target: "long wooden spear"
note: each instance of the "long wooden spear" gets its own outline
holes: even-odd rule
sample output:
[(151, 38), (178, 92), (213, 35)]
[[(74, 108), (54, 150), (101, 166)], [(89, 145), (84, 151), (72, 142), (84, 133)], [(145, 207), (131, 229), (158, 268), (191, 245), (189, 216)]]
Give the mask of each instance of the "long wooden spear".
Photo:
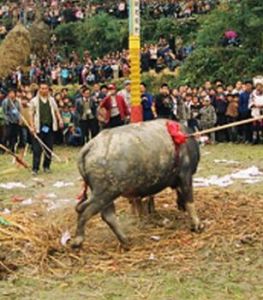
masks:
[(23, 166), (24, 168), (28, 169), (29, 167), (25, 161), (9, 149), (5, 146), (2, 144), (0, 144), (0, 148), (2, 149), (9, 154), (13, 156), (16, 160), (16, 162)]
[[(51, 150), (38, 136), (32, 129), (32, 127), (30, 125), (21, 113), (19, 111), (20, 117), (24, 123), (28, 128), (30, 131), (30, 132), (38, 142), (44, 149), (46, 152), (52, 156), (53, 156), (60, 162), (62, 162), (62, 159)], [(17, 109), (13, 102), (11, 102), (12, 106), (17, 110)]]
[(234, 122), (220, 126), (200, 131), (187, 135), (187, 137), (196, 137), (207, 134), (219, 131), (233, 127), (239, 126), (263, 120), (263, 115), (260, 116), (255, 118), (252, 118), (245, 120)]
[(24, 118), (22, 114), (20, 114), (20, 116), (22, 120), (28, 128), (29, 129), (31, 133), (38, 142), (44, 149), (47, 152), (52, 156), (56, 158), (59, 162), (62, 162), (62, 159), (49, 148), (38, 136), (32, 129), (32, 128), (28, 123), (26, 119)]

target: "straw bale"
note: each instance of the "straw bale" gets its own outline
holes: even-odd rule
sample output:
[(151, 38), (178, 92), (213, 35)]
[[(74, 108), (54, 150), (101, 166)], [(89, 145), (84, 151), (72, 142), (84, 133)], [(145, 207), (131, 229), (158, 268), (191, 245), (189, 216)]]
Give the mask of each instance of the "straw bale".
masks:
[(41, 20), (37, 19), (32, 25), (29, 30), (30, 31), (31, 41), (31, 49), (32, 53), (33, 53), (40, 57), (47, 54), (50, 42), (50, 31), (48, 26)]
[(11, 71), (12, 71), (18, 67), (26, 64), (30, 55), (31, 41), (29, 32), (22, 24), (18, 24), (10, 31), (3, 42), (0, 46), (0, 77), (5, 77), (9, 75)]

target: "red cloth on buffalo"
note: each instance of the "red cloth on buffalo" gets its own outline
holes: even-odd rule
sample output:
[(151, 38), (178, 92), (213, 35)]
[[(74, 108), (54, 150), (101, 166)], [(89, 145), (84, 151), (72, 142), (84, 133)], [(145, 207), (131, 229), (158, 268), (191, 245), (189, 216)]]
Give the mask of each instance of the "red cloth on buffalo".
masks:
[(167, 129), (172, 138), (175, 145), (176, 146), (178, 146), (182, 144), (186, 143), (187, 139), (187, 135), (181, 131), (181, 127), (179, 123), (172, 121), (168, 121), (166, 125), (167, 125)]

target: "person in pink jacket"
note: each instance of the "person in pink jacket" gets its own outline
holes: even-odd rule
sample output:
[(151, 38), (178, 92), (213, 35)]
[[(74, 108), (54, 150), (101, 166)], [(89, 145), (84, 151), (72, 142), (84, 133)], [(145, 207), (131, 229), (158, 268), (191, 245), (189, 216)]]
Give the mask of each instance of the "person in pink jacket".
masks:
[(105, 121), (106, 126), (107, 128), (111, 128), (123, 125), (128, 119), (129, 119), (130, 115), (129, 109), (122, 95), (117, 95), (117, 90), (115, 85), (111, 83), (108, 87), (108, 91), (109, 91), (108, 95), (104, 98), (100, 105), (100, 108), (104, 108), (106, 112)]

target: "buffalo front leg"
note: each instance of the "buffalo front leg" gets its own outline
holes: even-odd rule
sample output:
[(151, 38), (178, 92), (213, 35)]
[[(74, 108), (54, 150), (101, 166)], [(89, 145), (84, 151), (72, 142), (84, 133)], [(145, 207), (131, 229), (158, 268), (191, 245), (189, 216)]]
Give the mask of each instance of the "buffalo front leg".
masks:
[(201, 223), (197, 213), (196, 210), (194, 202), (193, 195), (192, 177), (189, 176), (187, 181), (186, 179), (182, 180), (180, 185), (177, 189), (178, 200), (177, 201), (179, 209), (184, 210), (186, 210), (191, 220), (191, 226), (193, 231), (197, 232), (201, 232), (203, 228), (203, 224)]
[(96, 200), (95, 202), (93, 198), (91, 201), (85, 202), (85, 208), (79, 212), (78, 217), (78, 221), (76, 233), (75, 237), (72, 242), (71, 246), (74, 248), (77, 248), (81, 246), (84, 240), (85, 228), (85, 226), (86, 222), (96, 214), (102, 209), (100, 204)]
[(200, 220), (196, 211), (195, 205), (194, 202), (187, 202), (186, 205), (186, 209), (191, 219), (192, 225), (192, 230), (196, 232), (201, 232), (203, 230), (204, 226), (200, 221)]
[(126, 250), (128, 250), (130, 245), (129, 244), (128, 240), (125, 235), (121, 229), (119, 224), (118, 224), (116, 215), (115, 211), (115, 207), (114, 203), (112, 203), (104, 209), (103, 210), (101, 213), (101, 217), (104, 222), (109, 226), (118, 239), (121, 244), (122, 247)]

